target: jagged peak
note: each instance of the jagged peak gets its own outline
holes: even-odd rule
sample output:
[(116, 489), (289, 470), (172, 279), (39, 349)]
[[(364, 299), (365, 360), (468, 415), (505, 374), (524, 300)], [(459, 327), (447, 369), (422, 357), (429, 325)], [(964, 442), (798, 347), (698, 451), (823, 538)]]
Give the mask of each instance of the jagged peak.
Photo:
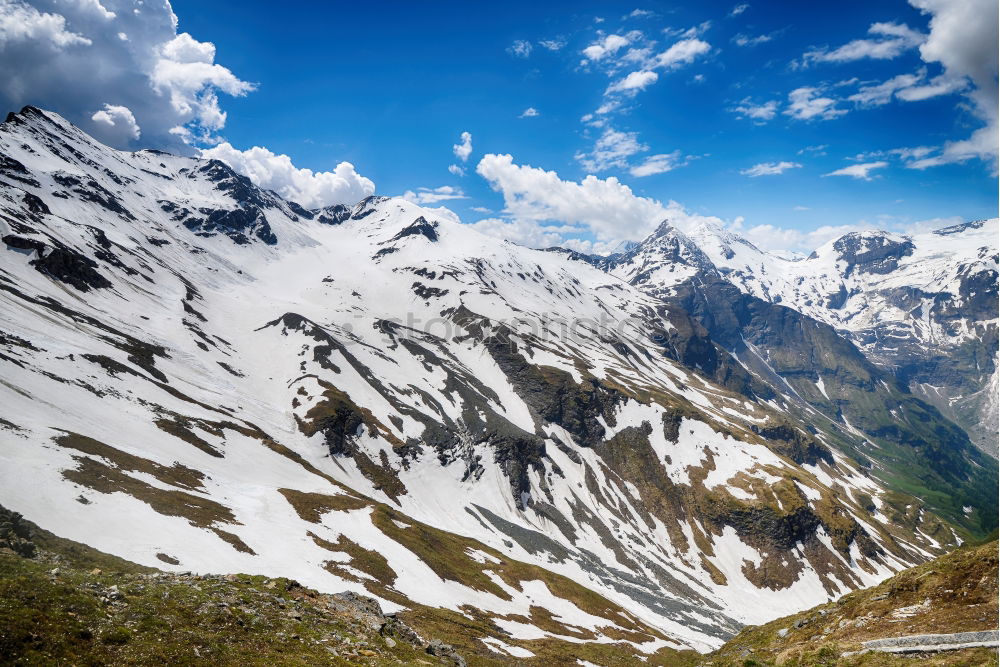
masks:
[(664, 245), (681, 243), (686, 245), (692, 243), (686, 234), (669, 219), (664, 219), (657, 227), (654, 231), (641, 242), (622, 255), (633, 255), (652, 248), (662, 247)]
[(664, 219), (659, 224), (655, 230), (643, 241), (649, 241), (649, 240), (666, 236), (672, 232), (677, 231), (669, 219)]
[(374, 213), (378, 205), (389, 200), (389, 197), (375, 195), (371, 195), (361, 200), (354, 206), (350, 217), (354, 220), (360, 220)]
[(33, 129), (50, 135), (54, 130), (64, 134), (74, 134), (79, 138), (85, 140), (89, 143), (98, 143), (92, 137), (78, 128), (70, 121), (56, 112), (42, 109), (27, 104), (18, 112), (9, 111), (5, 120), (0, 126), (0, 131), (15, 132), (20, 129)]
[(340, 224), (349, 219), (352, 213), (352, 207), (342, 204), (335, 204), (320, 208), (311, 210), (312, 217), (319, 222), (323, 224), (336, 225)]
[(700, 219), (689, 224), (681, 225), (670, 219), (663, 220), (655, 231), (641, 243), (639, 247), (650, 247), (668, 242), (682, 247), (697, 258), (698, 263), (714, 265), (713, 257), (717, 257), (721, 260), (729, 260), (735, 256), (734, 245), (741, 245), (759, 254), (766, 254), (749, 240), (734, 232), (726, 229), (716, 221)]
[(633, 256), (654, 250), (660, 250), (668, 248), (674, 253), (679, 253), (675, 259), (680, 259), (683, 254), (697, 261), (711, 264), (704, 252), (692, 238), (669, 220), (669, 218), (660, 223), (656, 230), (642, 242), (630, 251), (623, 255), (627, 257)]
[(399, 240), (405, 237), (419, 235), (433, 242), (437, 242), (439, 238), (437, 230), (440, 225), (435, 221), (428, 221), (422, 216), (420, 216), (396, 234), (392, 239), (394, 241)]
[[(30, 122), (36, 118), (52, 120), (43, 109), (29, 105), (25, 105), (19, 112), (9, 111), (6, 117), (5, 123), (15, 123)], [(48, 112), (57, 117), (59, 116), (53, 112)]]

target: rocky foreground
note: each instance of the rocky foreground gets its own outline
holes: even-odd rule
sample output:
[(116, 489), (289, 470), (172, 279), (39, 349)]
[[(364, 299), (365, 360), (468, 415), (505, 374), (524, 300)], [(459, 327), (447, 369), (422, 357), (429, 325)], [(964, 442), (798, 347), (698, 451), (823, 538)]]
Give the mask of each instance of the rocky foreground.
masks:
[[(435, 625), (434, 618), (383, 613), (375, 600), (353, 593), (323, 594), (288, 579), (236, 574), (214, 575), (168, 573), (134, 564), (41, 530), (15, 513), (0, 509), (0, 664), (164, 664), (419, 665), (584, 664), (614, 666), (640, 663), (631, 655), (616, 653), (614, 647), (602, 654), (574, 655), (570, 652), (536, 656), (514, 655), (487, 657), (471, 645), (480, 641), (471, 622), (467, 627)], [(687, 652), (651, 656), (645, 664), (713, 667), (779, 665), (797, 666), (996, 665), (997, 589), (997, 542), (965, 548), (893, 577), (877, 587), (852, 593), (837, 601), (761, 626), (750, 626), (709, 657)], [(954, 636), (971, 646), (951, 650), (951, 633), (966, 633)], [(430, 628), (445, 632), (444, 638), (427, 638)], [(943, 640), (922, 641), (935, 634)]]
[[(169, 573), (140, 565), (58, 537), (0, 506), (0, 665), (150, 665), (154, 664), (271, 665), (503, 665), (516, 664), (571, 665), (584, 658), (592, 665), (643, 665), (622, 647), (582, 645), (575, 652), (556, 642), (529, 660), (517, 648), (491, 639), (470, 620), (464, 626), (430, 612), (385, 614), (374, 599), (351, 592), (325, 594), (305, 587), (292, 579), (232, 574)], [(652, 665), (692, 665), (699, 657), (693, 652), (665, 652), (644, 663)]]
[[(628, 651), (636, 663), (719, 648), (747, 624), (761, 624), (870, 586), (996, 528), (997, 461), (975, 448), (966, 432), (828, 324), (741, 291), (698, 257), (692, 240), (667, 223), (618, 274), (561, 253), (533, 250), (491, 238), (442, 211), (383, 196), (311, 211), (262, 189), (224, 163), (147, 151), (115, 152), (53, 113), (28, 107), (0, 124), (0, 503), (57, 534), (138, 564), (167, 571), (244, 573), (296, 580), (310, 589), (370, 596), (421, 632), (488, 660), (532, 658), (545, 665), (569, 656), (599, 664)], [(947, 258), (900, 251), (899, 266), (951, 268), (954, 258), (972, 256), (985, 302), (996, 279), (993, 238), (985, 224), (930, 239), (930, 247), (957, 246)], [(886, 264), (864, 260), (856, 248), (849, 253), (851, 275)], [(975, 360), (984, 374), (993, 370), (989, 354)], [(646, 265), (664, 281), (642, 281)], [(675, 293), (667, 277), (688, 275)], [(841, 275), (831, 254), (827, 274)]]
[(703, 663), (718, 667), (734, 665), (900, 665), (982, 666), (997, 664), (998, 590), (998, 544), (994, 541), (978, 546), (961, 548), (920, 566), (904, 571), (875, 587), (854, 592), (835, 601), (764, 625), (747, 627)]
[(140, 566), (44, 532), (13, 513), (0, 509), (0, 664), (189, 664), (197, 661), (218, 664), (427, 664), (466, 665), (465, 661), (452, 647), (438, 640), (426, 641), (396, 616), (383, 614), (377, 602), (351, 592), (324, 596), (291, 580), (243, 575), (204, 575), (164, 572)]

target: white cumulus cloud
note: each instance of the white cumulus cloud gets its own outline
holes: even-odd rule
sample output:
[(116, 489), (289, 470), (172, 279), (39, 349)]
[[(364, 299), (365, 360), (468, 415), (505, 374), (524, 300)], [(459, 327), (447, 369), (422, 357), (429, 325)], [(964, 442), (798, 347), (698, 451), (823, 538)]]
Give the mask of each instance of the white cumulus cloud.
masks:
[(787, 161), (779, 161), (781, 162), (759, 163), (740, 171), (740, 174), (752, 177), (758, 177), (770, 175), (779, 175), (790, 169), (803, 167), (798, 163)]
[(220, 160), (235, 170), (249, 177), (252, 182), (263, 188), (273, 190), (284, 198), (294, 201), (307, 208), (315, 208), (336, 204), (352, 204), (374, 193), (375, 187), (371, 180), (358, 174), (350, 162), (341, 162), (331, 171), (317, 172), (304, 168), (296, 168), (288, 155), (277, 155), (264, 147), (254, 147), (244, 151), (237, 150), (226, 141), (214, 147), (200, 151), (202, 158)]
[(81, 45), (88, 46), (92, 43), (90, 39), (67, 29), (65, 17), (57, 13), (42, 12), (32, 6), (21, 2), (5, 0), (0, 6), (0, 45), (13, 45), (19, 43), (33, 42), (37, 45), (46, 46), (58, 50), (73, 46)]
[(672, 202), (668, 207), (653, 199), (635, 195), (630, 188), (613, 177), (601, 179), (591, 175), (578, 182), (562, 180), (556, 172), (525, 165), (515, 165), (511, 155), (486, 154), (479, 163), (476, 171), (488, 181), (491, 187), (502, 194), (507, 211), (514, 219), (585, 227), (602, 240), (643, 238), (661, 221), (671, 214), (671, 206), (679, 210), (680, 206)]
[(605, 36), (587, 47), (582, 52), (588, 61), (599, 61), (614, 54), (621, 49), (629, 44), (632, 35), (626, 36), (614, 34)]
[[(55, 111), (118, 148), (136, 148), (139, 135), (130, 129), (141, 127), (142, 146), (194, 153), (184, 142), (215, 143), (227, 117), (220, 103), (220, 95), (241, 96), (253, 90), (253, 86), (216, 61), (215, 45), (177, 31), (177, 20), (168, 2), (133, 3), (122, 0), (105, 1), (107, 7), (97, 0), (1, 0), (0, 13), (0, 105), (12, 110), (28, 103)], [(133, 121), (127, 119), (118, 109), (128, 109)]]
[(525, 118), (536, 117), (540, 115), (540, 112), (536, 109), (532, 107), (528, 107), (517, 117), (521, 118)]
[(693, 62), (697, 57), (706, 53), (712, 49), (708, 43), (700, 39), (694, 38), (678, 41), (653, 59), (656, 67), (661, 67), (665, 69), (675, 69)]
[(728, 110), (741, 118), (748, 118), (760, 124), (773, 119), (776, 113), (778, 106), (778, 101), (768, 101), (760, 104), (756, 104), (752, 102), (751, 98), (747, 97), (740, 101), (741, 102)]
[(535, 221), (519, 219), (515, 220), (496, 218), (487, 218), (468, 225), (483, 233), (492, 237), (510, 241), (519, 245), (536, 248), (542, 248), (556, 246), (564, 242), (563, 231), (578, 231), (557, 226), (545, 226)]
[(218, 105), (217, 90), (237, 97), (254, 89), (253, 85), (241, 80), (225, 67), (214, 63), (215, 47), (210, 43), (198, 42), (185, 32), (159, 47), (161, 56), (154, 67), (150, 77), (154, 90), (169, 99), (172, 109), (182, 118), (193, 117), (206, 135), (225, 127), (226, 115)]
[(910, 0), (911, 5), (930, 15), (930, 33), (920, 47), (921, 58), (928, 63), (939, 63), (945, 71), (924, 89), (910, 89), (915, 100), (936, 92), (934, 83), (945, 88), (959, 85), (954, 81), (971, 81), (973, 85), (965, 93), (972, 105), (973, 113), (985, 124), (965, 139), (947, 142), (934, 154), (908, 166), (919, 169), (976, 159), (983, 160), (996, 171), (998, 150), (998, 20), (995, 1), (991, 0)]
[(472, 134), (466, 131), (461, 133), (460, 138), (460, 143), (453, 145), (452, 149), (455, 156), (459, 158), (463, 162), (467, 161), (472, 151)]
[(635, 132), (624, 132), (608, 127), (595, 143), (592, 151), (577, 153), (575, 157), (587, 171), (598, 172), (603, 171), (613, 167), (626, 168), (628, 164), (628, 158), (638, 153), (648, 150), (648, 146), (640, 143)]
[(829, 120), (847, 114), (846, 110), (837, 108), (837, 100), (824, 96), (822, 88), (805, 86), (798, 88), (788, 94), (789, 104), (784, 113), (796, 119), (803, 120), (811, 120), (816, 119)]
[(625, 77), (611, 84), (607, 89), (605, 94), (609, 94), (619, 92), (627, 94), (635, 94), (640, 91), (656, 82), (659, 76), (656, 72), (645, 70), (641, 70), (632, 72)]
[[(806, 229), (785, 228), (767, 224), (748, 226), (740, 216), (729, 224), (717, 217), (691, 213), (675, 201), (661, 202), (651, 198), (639, 196), (615, 178), (601, 179), (591, 175), (578, 182), (561, 179), (556, 172), (514, 163), (512, 156), (488, 154), (478, 163), (477, 172), (487, 180), (493, 189), (501, 193), (505, 203), (505, 218), (490, 218), (473, 224), (484, 233), (534, 247), (557, 245), (588, 253), (605, 254), (624, 240), (642, 240), (665, 219), (682, 231), (689, 233), (705, 226), (727, 229), (743, 236), (763, 249), (781, 253), (808, 253), (826, 242), (850, 232), (873, 228), (870, 224), (864, 223)], [(798, 206), (795, 210), (809, 210)]]
[[(870, 225), (859, 224), (837, 225), (825, 225), (812, 230), (782, 227), (769, 224), (746, 226), (740, 217), (726, 229), (742, 236), (761, 249), (782, 254), (796, 253), (801, 255), (809, 253), (830, 241), (849, 233), (871, 229)], [(809, 210), (805, 207), (795, 207), (795, 210)]]
[(141, 131), (131, 110), (124, 106), (105, 104), (102, 109), (97, 111), (91, 116), (91, 120), (95, 122), (98, 130), (94, 135), (99, 139), (109, 144), (124, 145), (141, 137)]

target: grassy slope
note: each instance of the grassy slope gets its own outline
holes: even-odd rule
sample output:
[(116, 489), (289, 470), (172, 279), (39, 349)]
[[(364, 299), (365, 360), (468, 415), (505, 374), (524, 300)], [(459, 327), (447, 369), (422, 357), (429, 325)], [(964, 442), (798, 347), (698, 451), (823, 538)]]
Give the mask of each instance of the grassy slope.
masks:
[[(27, 559), (0, 544), (0, 664), (188, 664), (207, 661), (220, 665), (334, 665), (457, 664), (452, 658), (428, 654), (428, 641), (436, 637), (453, 646), (470, 666), (514, 664), (572, 665), (580, 658), (609, 667), (632, 665), (692, 665), (698, 654), (665, 649), (641, 662), (624, 644), (594, 644), (585, 633), (572, 642), (549, 639), (518, 642), (507, 637), (484, 615), (470, 608), (466, 614), (409, 603), (386, 585), (366, 580), (372, 589), (411, 608), (398, 616), (405, 628), (388, 631), (380, 627), (387, 619), (346, 610), (336, 596), (317, 593), (288, 580), (245, 575), (178, 575), (144, 567), (54, 535), (27, 522), (38, 554)], [(401, 532), (400, 538), (445, 577), (474, 584), (484, 575), (471, 569), (467, 558), (454, 558), (470, 546), (483, 546), (417, 523)], [(353, 567), (383, 578), (395, 578), (377, 554), (347, 543), (331, 546), (348, 551)], [(592, 611), (608, 607), (608, 601), (554, 574), (546, 583)], [(487, 648), (480, 640), (490, 636), (530, 648), (537, 658), (528, 660), (505, 657)], [(512, 580), (535, 578), (541, 572), (508, 560), (494, 567)], [(533, 607), (532, 619), (521, 619), (566, 635), (567, 628)], [(650, 640), (638, 625), (633, 633), (624, 633), (620, 639)], [(408, 644), (406, 625), (418, 632), (424, 639)], [(387, 508), (378, 521), (389, 525), (396, 514)], [(0, 525), (11, 515), (0, 507)], [(484, 590), (492, 583), (487, 579), (478, 583)]]
[[(423, 645), (413, 646), (390, 630), (388, 642), (380, 633), (378, 620), (346, 607), (340, 600), (305, 589), (288, 580), (245, 575), (207, 576), (170, 574), (139, 565), (58, 536), (22, 520), (30, 530), (30, 540), (38, 550), (34, 558), (26, 558), (0, 545), (0, 664), (184, 664), (255, 665), (442, 664), (438, 657), (427, 654)], [(0, 524), (11, 520), (11, 514), (0, 507)]]
[(716, 667), (768, 665), (887, 666), (915, 664), (951, 667), (997, 665), (997, 650), (981, 649), (949, 652), (915, 658), (872, 653), (842, 658), (840, 653), (859, 650), (862, 642), (879, 638), (931, 633), (947, 633), (996, 629), (998, 624), (998, 574), (997, 541), (982, 545), (963, 547), (942, 557), (898, 574), (876, 587), (848, 594), (836, 601), (760, 626), (748, 627), (702, 663)]
[[(377, 633), (357, 624), (350, 613), (327, 612), (321, 605), (300, 601), (310, 593), (287, 586), (289, 582), (241, 575), (228, 578), (179, 577), (171, 575), (139, 575), (110, 571), (94, 572), (61, 566), (57, 575), (48, 574), (52, 565), (0, 553), (0, 664), (189, 664), (203, 659), (219, 665), (314, 664), (358, 664), (349, 658), (356, 656), (368, 665), (396, 664), (396, 657), (411, 665), (423, 658), (431, 665), (436, 658), (424, 655), (421, 649), (399, 641), (391, 648)], [(327, 647), (334, 648), (342, 657), (335, 656)]]
[[(40, 553), (30, 560), (0, 547), (0, 664), (187, 664), (207, 660), (220, 665), (311, 664), (455, 664), (449, 659), (427, 654), (425, 643), (407, 644), (404, 632), (389, 632), (389, 642), (381, 634), (378, 621), (344, 608), (332, 597), (304, 589), (287, 580), (244, 575), (198, 576), (169, 574), (142, 567), (33, 527), (32, 538)], [(840, 653), (859, 649), (862, 641), (890, 636), (989, 629), (997, 627), (997, 542), (964, 548), (893, 577), (877, 587), (849, 594), (837, 601), (761, 626), (749, 627), (711, 656), (665, 652), (649, 658), (646, 664), (754, 667), (758, 665), (894, 666), (912, 664), (949, 666), (997, 665), (996, 651), (977, 649), (918, 658), (871, 654), (841, 658)], [(480, 638), (498, 634), (488, 618), (417, 606), (400, 617), (426, 637), (439, 637), (457, 646), (471, 665), (532, 664), (575, 664), (577, 656), (604, 666), (639, 664), (619, 646), (554, 641), (512, 642), (531, 646), (537, 660), (506, 660), (481, 648)], [(442, 535), (429, 535), (440, 556), (468, 545), (441, 544)], [(453, 565), (444, 558), (435, 565), (444, 571)], [(470, 580), (477, 572), (450, 576)], [(415, 536), (410, 546), (423, 553)], [(368, 564), (359, 552), (355, 565)], [(899, 613), (909, 606), (911, 615)]]

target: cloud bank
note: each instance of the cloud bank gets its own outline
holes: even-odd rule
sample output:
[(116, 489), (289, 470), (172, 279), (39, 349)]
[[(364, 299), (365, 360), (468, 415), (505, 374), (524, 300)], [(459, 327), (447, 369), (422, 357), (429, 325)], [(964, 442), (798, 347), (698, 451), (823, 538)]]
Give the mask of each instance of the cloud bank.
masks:
[(352, 204), (375, 192), (374, 183), (356, 172), (354, 166), (348, 162), (341, 162), (332, 171), (318, 172), (303, 168), (296, 168), (288, 155), (277, 155), (264, 147), (253, 147), (244, 151), (237, 150), (226, 141), (217, 146), (201, 151), (201, 157), (208, 159), (217, 159), (249, 177), (259, 187), (275, 191), (284, 198), (294, 201), (307, 208), (317, 208), (339, 203)]
[(124, 0), (59, 1), (55, 0), (1, 0), (0, 13), (0, 103), (12, 110), (29, 103), (56, 111), (101, 140), (117, 148), (135, 148), (141, 136), (143, 146), (191, 153), (190, 143), (215, 143), (227, 117), (220, 105), (220, 95), (243, 96), (255, 87), (216, 61), (215, 45), (177, 31), (177, 19), (168, 2), (143, 2)]

